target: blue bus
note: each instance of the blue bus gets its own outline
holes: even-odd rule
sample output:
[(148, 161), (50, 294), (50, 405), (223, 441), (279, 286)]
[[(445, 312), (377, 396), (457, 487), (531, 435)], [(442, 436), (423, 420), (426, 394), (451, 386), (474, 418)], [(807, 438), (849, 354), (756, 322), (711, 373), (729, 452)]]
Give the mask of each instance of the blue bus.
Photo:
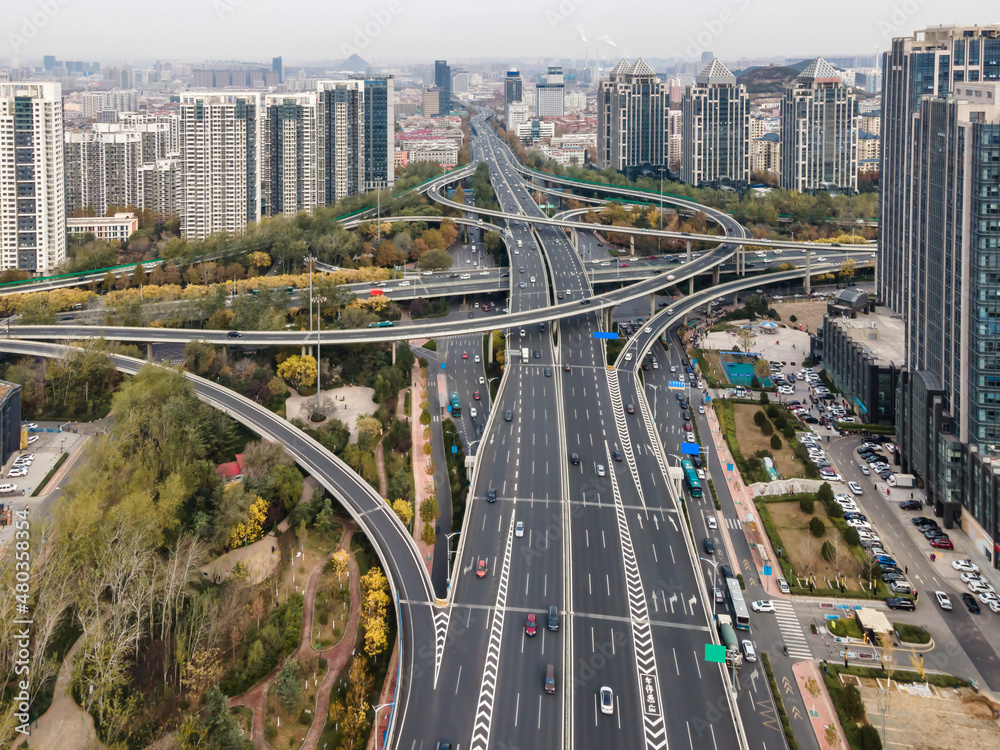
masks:
[(375, 322), (369, 323), (368, 328), (379, 328), (394, 327), (394, 321), (382, 321), (380, 322)]
[(738, 629), (750, 631), (749, 615), (740, 584), (739, 580), (734, 578), (726, 578), (729, 595), (734, 617), (734, 626)]
[(685, 477), (686, 484), (693, 499), (698, 499), (702, 497), (702, 488), (696, 472), (691, 462), (687, 460), (682, 460), (682, 467)]
[(461, 416), (461, 408), (458, 395), (457, 393), (453, 393), (450, 400), (451, 402), (451, 416), (456, 417)]

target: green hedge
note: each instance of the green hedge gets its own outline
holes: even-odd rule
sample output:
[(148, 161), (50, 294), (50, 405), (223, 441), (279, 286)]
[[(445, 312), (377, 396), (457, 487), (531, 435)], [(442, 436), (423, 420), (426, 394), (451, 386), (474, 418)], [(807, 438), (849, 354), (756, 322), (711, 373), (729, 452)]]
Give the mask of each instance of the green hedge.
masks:
[(721, 510), (721, 504), (719, 500), (715, 489), (713, 480), (709, 479), (708, 478), (707, 482), (710, 493), (712, 497), (714, 506), (717, 510)]
[(851, 432), (859, 432), (866, 431), (874, 434), (889, 435), (895, 435), (896, 430), (894, 426), (873, 424), (865, 424), (850, 422), (836, 422), (834, 425), (835, 429)]
[(47, 484), (60, 467), (65, 463), (69, 455), (68, 453), (63, 453), (56, 462), (41, 482), (32, 493), (31, 497), (37, 496)]
[(784, 708), (782, 698), (775, 679), (773, 671), (766, 653), (761, 652), (760, 659), (765, 671), (771, 693), (774, 698), (776, 708), (778, 713), (789, 750), (798, 750), (798, 744), (791, 727), (789, 718)]
[(900, 641), (908, 643), (923, 644), (928, 644), (930, 641), (930, 634), (925, 630), (923, 626), (903, 623), (893, 623), (894, 628), (899, 637)]
[(426, 342), (421, 347), (430, 351), (436, 351), (437, 349), (436, 344), (436, 340), (431, 339)]

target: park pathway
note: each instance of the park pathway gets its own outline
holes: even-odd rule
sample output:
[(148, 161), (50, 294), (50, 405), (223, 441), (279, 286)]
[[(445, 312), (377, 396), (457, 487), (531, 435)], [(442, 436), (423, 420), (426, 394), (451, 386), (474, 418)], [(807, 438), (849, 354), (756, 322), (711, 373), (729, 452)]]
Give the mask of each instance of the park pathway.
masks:
[[(325, 726), (328, 711), (330, 689), (354, 651), (358, 628), (360, 609), (360, 575), (355, 556), (349, 555), (350, 584), (350, 615), (346, 632), (337, 645), (318, 652), (319, 657), (327, 659), (327, 670), (320, 684), (312, 724), (304, 742), (301, 746), (303, 750), (311, 750), (315, 748)], [(270, 746), (264, 738), (266, 702), (268, 690), (281, 668), (280, 663), (255, 686), (241, 695), (230, 698), (230, 706), (247, 706), (253, 711), (251, 739), (258, 750), (269, 750)], [(311, 643), (315, 597), (324, 566), (333, 553), (320, 561), (312, 570), (305, 592), (305, 604), (300, 642), (291, 657), (297, 659), (308, 649), (316, 653)], [(355, 529), (352, 525), (345, 525), (344, 533), (338, 548), (349, 552), (351, 538)]]

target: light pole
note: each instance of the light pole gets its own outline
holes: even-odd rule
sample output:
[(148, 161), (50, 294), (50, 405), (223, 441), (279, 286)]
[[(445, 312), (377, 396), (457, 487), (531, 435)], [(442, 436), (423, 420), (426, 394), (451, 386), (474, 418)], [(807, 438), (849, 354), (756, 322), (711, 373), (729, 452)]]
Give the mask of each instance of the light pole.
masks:
[[(395, 704), (391, 702), (389, 703), (381, 704), (374, 707), (374, 723), (377, 733), (378, 723), (378, 711), (384, 708), (390, 707)], [(378, 742), (377, 735), (376, 733), (376, 750), (378, 750)]]
[(699, 558), (704, 562), (710, 564), (713, 568), (713, 590), (712, 594), (713, 604), (713, 621), (715, 620), (717, 611), (717, 604), (716, 597), (717, 583), (718, 563), (707, 559), (703, 557)]
[(448, 552), (447, 559), (448, 563), (447, 580), (448, 587), (450, 587), (451, 574), (452, 566), (451, 568), (452, 552), (450, 545), (450, 539), (454, 536), (461, 535), (461, 530), (444, 535), (446, 536), (446, 543)]
[[(314, 263), (316, 262), (317, 258), (310, 256), (305, 259), (309, 264), (309, 277), (310, 281), (309, 298), (309, 318), (310, 334), (312, 331), (312, 317), (313, 295), (313, 273)], [(234, 281), (234, 290), (235, 288), (235, 279)]]
[(327, 300), (325, 297), (316, 297), (315, 299), (317, 310), (317, 358), (316, 399), (316, 413), (320, 414), (321, 384), (321, 303)]

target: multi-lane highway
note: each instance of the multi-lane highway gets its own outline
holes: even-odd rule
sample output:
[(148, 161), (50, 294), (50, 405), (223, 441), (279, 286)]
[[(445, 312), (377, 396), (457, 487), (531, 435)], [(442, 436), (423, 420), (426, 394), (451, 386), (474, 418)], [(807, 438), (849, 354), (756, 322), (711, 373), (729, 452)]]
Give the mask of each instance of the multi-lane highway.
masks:
[[(673, 402), (663, 406), (656, 424), (636, 368), (657, 337), (716, 295), (763, 283), (765, 278), (745, 279), (679, 300), (654, 318), (626, 348), (635, 358), (608, 363), (603, 339), (594, 338), (609, 325), (602, 311), (708, 272), (734, 255), (746, 232), (726, 214), (705, 209), (724, 229), (720, 247), (676, 268), (670, 267), (627, 287), (594, 296), (592, 275), (564, 232), (575, 223), (553, 222), (535, 205), (520, 168), (509, 150), (478, 117), (473, 121), (472, 164), (448, 178), (469, 174), (481, 160), (488, 163), (500, 210), (489, 213), (502, 221), (511, 261), (508, 277), (495, 270), (495, 283), (509, 295), (509, 312), (356, 331), (322, 332), (324, 344), (437, 337), (449, 391), (458, 392), (465, 412), (458, 421), (468, 454), (476, 456), (469, 501), (445, 603), (432, 608), (434, 592), (416, 548), (377, 494), (348, 468), (285, 421), (214, 384), (192, 377), (197, 394), (266, 437), (286, 444), (298, 462), (347, 505), (374, 542), (397, 595), (402, 673), (390, 740), (393, 747), (430, 750), (444, 740), (462, 748), (563, 747), (694, 748), (784, 747), (783, 734), (758, 716), (769, 697), (766, 687), (734, 698), (722, 666), (704, 661), (705, 644), (716, 642), (703, 568), (678, 495), (668, 478), (669, 453), (677, 450), (679, 414)], [(0, 350), (58, 357), (61, 347), (13, 338), (61, 340), (94, 337), (154, 343), (180, 343), (193, 338), (188, 330), (63, 325), (10, 327)], [(197, 338), (219, 344), (311, 345), (316, 332), (197, 332)], [(494, 402), (485, 379), (481, 334), (500, 328), (506, 332), (506, 370)], [(613, 691), (611, 714), (601, 711), (597, 692), (605, 685)], [(767, 275), (768, 283), (803, 277), (804, 269)], [(710, 506), (688, 511), (697, 534)], [(438, 179), (424, 186), (436, 201), (449, 179)], [(116, 366), (134, 373), (140, 361), (116, 356)], [(832, 260), (811, 265), (815, 273), (838, 267)], [(544, 685), (550, 665), (555, 684), (550, 694)]]

